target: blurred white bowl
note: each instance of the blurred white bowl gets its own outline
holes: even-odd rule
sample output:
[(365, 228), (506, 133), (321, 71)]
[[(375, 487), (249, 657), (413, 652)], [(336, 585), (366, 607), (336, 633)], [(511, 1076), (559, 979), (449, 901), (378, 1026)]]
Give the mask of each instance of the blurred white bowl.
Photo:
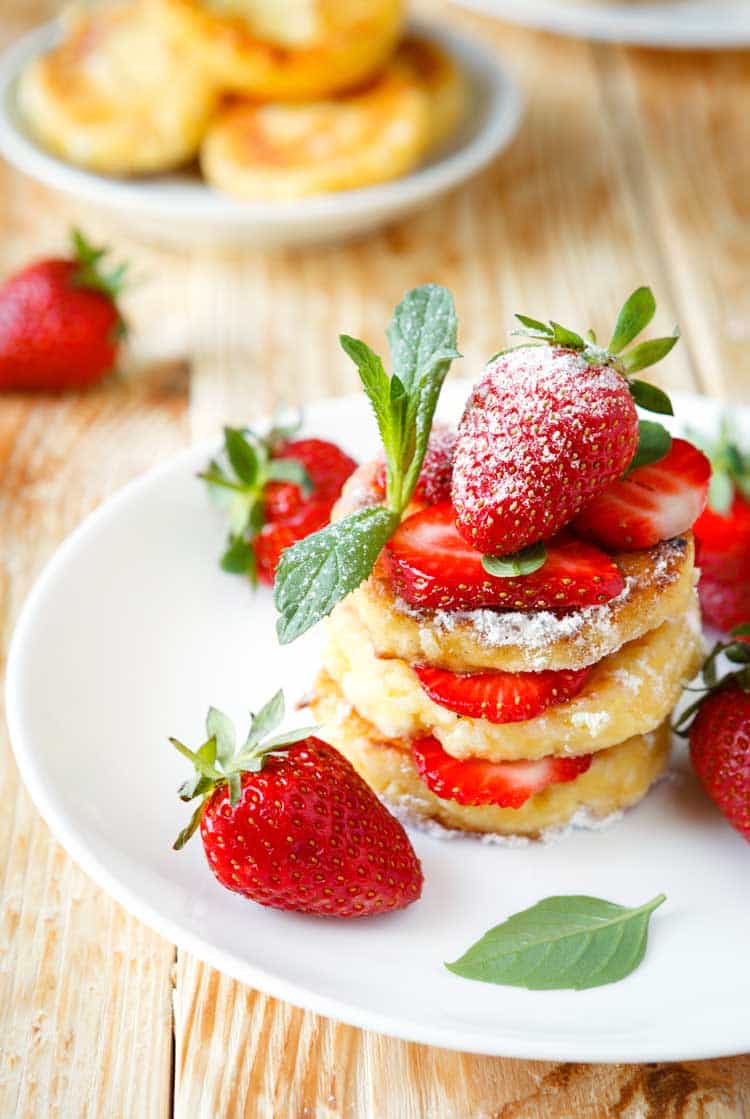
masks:
[(194, 171), (141, 179), (110, 178), (74, 167), (49, 154), (32, 139), (21, 118), (16, 95), (18, 78), (27, 61), (53, 44), (59, 31), (56, 24), (43, 25), (10, 47), (0, 58), (0, 152), (12, 164), (40, 182), (109, 212), (134, 234), (177, 247), (204, 245), (241, 247), (302, 244), (348, 238), (405, 216), (469, 179), (501, 152), (517, 130), (522, 112), (522, 97), (517, 85), (489, 48), (447, 30), (414, 22), (414, 30), (439, 42), (454, 55), (464, 70), (471, 89), (471, 105), (465, 123), (451, 142), (418, 170), (399, 179), (361, 189), (282, 201), (239, 201), (220, 194), (201, 181)]

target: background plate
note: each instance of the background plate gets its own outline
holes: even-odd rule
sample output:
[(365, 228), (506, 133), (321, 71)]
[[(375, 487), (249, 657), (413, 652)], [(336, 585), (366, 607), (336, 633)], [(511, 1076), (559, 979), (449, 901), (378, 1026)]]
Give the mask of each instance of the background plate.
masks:
[[(190, 449), (126, 487), (87, 519), (59, 550), (35, 586), (20, 618), (9, 657), (7, 691), (10, 730), (19, 766), (39, 810), (74, 858), (126, 907), (169, 939), (234, 977), (275, 996), (357, 1025), (421, 1042), (497, 1055), (576, 1061), (645, 1061), (712, 1057), (750, 1050), (750, 970), (747, 966), (750, 910), (747, 888), (747, 844), (721, 820), (679, 757), (673, 775), (616, 826), (603, 831), (575, 833), (556, 845), (492, 846), (469, 838), (441, 839), (417, 831), (412, 835), (427, 877), (423, 900), (402, 913), (361, 922), (337, 922), (273, 912), (232, 895), (215, 883), (196, 840), (178, 855), (170, 847), (189, 810), (174, 795), (185, 765), (167, 743), (167, 734), (198, 742), (209, 703), (241, 720), (282, 683), (291, 704), (309, 688), (316, 668), (320, 635), (315, 631), (285, 650), (275, 643), (271, 596), (220, 572), (216, 563), (224, 535), (221, 518), (194, 477), (212, 448)], [(634, 905), (664, 890), (669, 900), (654, 916), (647, 958), (635, 974), (620, 984), (584, 992), (530, 992), (468, 982), (442, 968), (493, 923), (551, 893), (587, 893)], [(376, 450), (377, 441), (367, 402), (360, 394), (309, 408), (308, 432), (336, 439), (360, 459)], [(681, 419), (704, 429), (717, 423), (718, 405), (708, 399), (672, 394)], [(455, 417), (469, 389), (466, 382), (449, 382), (442, 399), (443, 418)]]
[(28, 60), (51, 46), (58, 33), (56, 24), (44, 25), (15, 44), (0, 57), (0, 152), (13, 165), (46, 185), (101, 207), (135, 232), (176, 247), (196, 245), (231, 246), (294, 245), (353, 237), (412, 212), (476, 174), (505, 148), (516, 131), (521, 118), (522, 100), (518, 87), (492, 50), (453, 32), (414, 21), (412, 29), (441, 43), (456, 57), (468, 78), (473, 104), (465, 122), (451, 142), (416, 171), (391, 181), (360, 189), (280, 201), (241, 201), (216, 192), (191, 171), (138, 179), (110, 178), (77, 168), (44, 151), (28, 133), (17, 106), (16, 88), (19, 75)]
[(750, 44), (750, 6), (746, 0), (663, 0), (659, 2), (612, 2), (599, 0), (455, 0), (462, 6), (527, 26), (579, 37), (665, 48), (740, 48)]

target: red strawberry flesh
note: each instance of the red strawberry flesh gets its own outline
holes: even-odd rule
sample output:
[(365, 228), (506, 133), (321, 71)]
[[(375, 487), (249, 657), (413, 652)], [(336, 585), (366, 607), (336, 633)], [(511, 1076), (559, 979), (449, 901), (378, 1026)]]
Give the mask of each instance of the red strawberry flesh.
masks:
[(530, 720), (551, 706), (564, 703), (578, 694), (584, 686), (591, 672), (590, 666), (577, 671), (569, 670), (513, 673), (505, 671), (461, 674), (428, 666), (413, 666), (424, 692), (436, 703), (462, 716), (487, 720), (495, 725)]
[(411, 605), (436, 609), (472, 609), (485, 607), (526, 611), (567, 609), (607, 602), (618, 595), (625, 586), (622, 573), (614, 560), (587, 542), (571, 538), (550, 542), (546, 561), (537, 571), (523, 576), (502, 578), (489, 575), (482, 565), (482, 555), (460, 535), (455, 522), (455, 511), (448, 502), (426, 508), (403, 521), (385, 548), (394, 591)]
[(452, 494), (460, 533), (480, 551), (489, 554), (510, 554), (536, 542), (552, 538), (600, 491), (622, 474), (634, 456), (638, 440), (637, 412), (625, 380), (613, 367), (591, 365), (578, 353), (546, 345), (523, 347), (494, 358), (468, 400), (460, 425), (454, 460)]
[(711, 471), (710, 463), (704, 454), (686, 440), (674, 439), (667, 455), (656, 463), (636, 468), (623, 479), (615, 482), (589, 504), (575, 521), (574, 530), (594, 539), (603, 546), (619, 550), (635, 550), (651, 547), (660, 541), (670, 539), (688, 531), (705, 506)]
[(436, 738), (431, 736), (414, 741), (412, 747), (415, 763), (422, 778), (428, 787), (436, 796), (468, 806), (492, 805), (505, 808), (519, 809), (531, 796), (553, 784), (565, 783), (573, 780), (590, 768), (592, 754), (566, 757), (549, 756), (533, 761), (490, 762), (477, 758), (459, 760), (446, 753)]

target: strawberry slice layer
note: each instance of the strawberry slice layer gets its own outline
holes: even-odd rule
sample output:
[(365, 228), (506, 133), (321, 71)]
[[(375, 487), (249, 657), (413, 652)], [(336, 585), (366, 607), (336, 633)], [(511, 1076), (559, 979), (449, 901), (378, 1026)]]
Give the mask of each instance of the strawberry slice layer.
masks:
[(394, 591), (411, 605), (437, 609), (472, 609), (485, 607), (524, 611), (561, 610), (607, 602), (622, 591), (624, 584), (622, 573), (613, 559), (588, 542), (568, 537), (559, 537), (547, 542), (547, 560), (537, 571), (523, 576), (504, 578), (489, 575), (482, 565), (482, 555), (461, 536), (455, 524), (455, 512), (451, 503), (440, 503), (418, 512), (403, 521), (387, 545), (386, 555)]
[(619, 550), (635, 550), (649, 547), (688, 531), (701, 513), (706, 503), (712, 466), (706, 456), (685, 439), (673, 439), (670, 451), (656, 463), (636, 468), (628, 475), (610, 486), (591, 502), (574, 521), (575, 530), (605, 546)]
[(499, 671), (494, 672), (461, 674), (428, 666), (413, 666), (424, 692), (436, 703), (460, 715), (485, 720), (497, 724), (525, 721), (534, 718), (550, 706), (566, 702), (580, 692), (589, 676), (591, 669), (511, 673)]
[(494, 805), (505, 808), (519, 808), (533, 795), (551, 785), (569, 782), (586, 772), (591, 765), (592, 754), (566, 757), (548, 756), (535, 761), (490, 762), (477, 758), (461, 761), (446, 753), (436, 738), (430, 736), (412, 742), (412, 751), (418, 771), (431, 792), (442, 799), (451, 800), (466, 806)]

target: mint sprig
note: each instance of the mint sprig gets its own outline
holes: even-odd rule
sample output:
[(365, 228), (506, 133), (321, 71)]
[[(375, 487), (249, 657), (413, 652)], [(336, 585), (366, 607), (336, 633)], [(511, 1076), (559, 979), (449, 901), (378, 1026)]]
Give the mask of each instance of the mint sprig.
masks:
[(229, 530), (226, 546), (220, 560), (220, 567), (229, 573), (247, 575), (253, 583), (257, 580), (253, 542), (264, 524), (263, 490), (270, 481), (289, 482), (300, 487), (304, 496), (308, 497), (312, 489), (312, 483), (302, 464), (293, 459), (273, 458), (273, 452), (296, 433), (301, 425), (301, 415), (290, 419), (276, 415), (268, 435), (261, 436), (248, 427), (224, 429), (224, 443), (221, 454), (210, 461), (206, 469), (198, 475), (207, 485), (210, 495), (226, 512)]
[(457, 960), (445, 965), (453, 973), (465, 978), (534, 990), (587, 989), (617, 982), (629, 975), (642, 961), (646, 950), (650, 915), (667, 899), (661, 894), (640, 907), (628, 908), (599, 898), (584, 896), (554, 896), (514, 915), (489, 931)]
[(389, 379), (382, 360), (366, 343), (342, 334), (341, 345), (354, 362), (374, 413), (386, 457), (386, 503), (361, 510), (303, 539), (283, 552), (276, 575), (274, 597), (278, 611), (277, 632), (281, 644), (289, 644), (331, 611), (335, 605), (368, 577), (382, 548), (397, 527), (418, 482), (438, 398), (452, 360), (460, 355), (456, 349), (457, 321), (452, 297), (446, 289), (432, 283), (409, 291), (394, 312), (387, 334), (392, 356), (392, 374)]

